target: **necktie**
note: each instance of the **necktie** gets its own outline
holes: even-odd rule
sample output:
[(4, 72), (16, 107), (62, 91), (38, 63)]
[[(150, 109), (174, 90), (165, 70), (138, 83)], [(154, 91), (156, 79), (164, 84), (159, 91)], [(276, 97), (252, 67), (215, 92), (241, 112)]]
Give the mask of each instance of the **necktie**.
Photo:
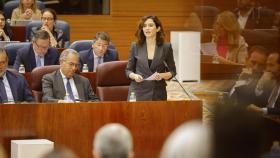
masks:
[(102, 60), (102, 59), (101, 55), (99, 58), (98, 56), (98, 60), (97, 65), (101, 64)]
[(75, 100), (72, 89), (70, 83), (69, 79), (67, 79), (67, 85), (66, 83), (67, 92), (69, 95), (71, 100)]
[(96, 66), (94, 63), (94, 69), (93, 69), (95, 73), (97, 69), (97, 67), (100, 63), (101, 65), (102, 59), (102, 57), (100, 55), (98, 58), (97, 56), (97, 61)]
[(41, 57), (39, 56), (37, 56), (36, 66), (39, 67), (43, 66), (42, 65), (41, 62)]
[(0, 96), (2, 100), (3, 104), (4, 102), (8, 102), (8, 99), (4, 84), (3, 79), (3, 77), (0, 77)]
[(274, 89), (273, 89), (271, 94), (269, 98), (267, 107), (274, 108), (276, 102), (279, 95), (279, 91), (280, 85), (278, 85), (280, 84), (276, 85)]

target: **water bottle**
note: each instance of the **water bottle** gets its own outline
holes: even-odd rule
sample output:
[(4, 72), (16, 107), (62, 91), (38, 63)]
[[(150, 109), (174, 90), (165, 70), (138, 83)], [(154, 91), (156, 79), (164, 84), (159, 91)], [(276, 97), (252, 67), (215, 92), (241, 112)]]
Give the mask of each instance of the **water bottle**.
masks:
[(279, 141), (273, 141), (273, 144), (271, 148), (270, 153), (271, 158), (279, 158), (280, 156), (280, 148)]
[(219, 57), (216, 53), (215, 55), (213, 55), (212, 59), (212, 63), (217, 64), (219, 64)]
[(88, 72), (88, 68), (87, 64), (83, 64), (82, 71), (83, 72)]
[(64, 99), (64, 100), (69, 101), (71, 101), (70, 95), (67, 93), (66, 92)]
[(20, 73), (24, 74), (25, 72), (25, 68), (23, 64), (20, 64), (19, 70), (19, 74)]
[(136, 102), (136, 97), (135, 92), (131, 92), (129, 98), (129, 102)]

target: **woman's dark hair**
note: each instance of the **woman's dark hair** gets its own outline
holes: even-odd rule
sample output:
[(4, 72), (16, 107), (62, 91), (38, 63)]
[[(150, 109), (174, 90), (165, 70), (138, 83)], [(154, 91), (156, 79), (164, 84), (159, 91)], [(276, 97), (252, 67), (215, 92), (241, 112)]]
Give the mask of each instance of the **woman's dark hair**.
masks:
[(159, 28), (160, 26), (160, 30), (157, 32), (156, 37), (156, 41), (157, 45), (162, 45), (164, 42), (164, 36), (165, 36), (162, 24), (161, 23), (157, 16), (145, 16), (141, 18), (138, 25), (138, 29), (135, 34), (135, 35), (137, 38), (137, 42), (139, 45), (143, 45), (146, 39), (145, 35), (144, 34), (143, 29), (145, 21), (149, 19), (153, 20), (154, 24), (155, 22), (156, 28)]
[(3, 11), (0, 10), (0, 15), (4, 15), (3, 16), (5, 20), (5, 25), (3, 29), (6, 34), (10, 39), (11, 40), (12, 40), (12, 36), (13, 36), (12, 30), (9, 24), (9, 23), (6, 22), (6, 18)]
[(54, 21), (58, 20), (57, 19), (57, 15), (55, 10), (50, 8), (46, 8), (42, 10), (41, 13), (43, 16), (43, 13), (48, 12), (50, 12), (53, 16)]

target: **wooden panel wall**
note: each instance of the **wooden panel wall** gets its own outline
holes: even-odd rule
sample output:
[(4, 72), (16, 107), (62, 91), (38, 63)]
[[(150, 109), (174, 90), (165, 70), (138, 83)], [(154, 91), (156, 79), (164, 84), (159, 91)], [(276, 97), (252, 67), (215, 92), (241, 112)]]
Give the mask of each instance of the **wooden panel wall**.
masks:
[(88, 39), (92, 39), (95, 33), (99, 31), (105, 31), (109, 33), (111, 37), (113, 42), (117, 48), (119, 52), (121, 60), (126, 60), (128, 57), (128, 53), (130, 46), (131, 42), (134, 40), (134, 36), (139, 18), (145, 15), (157, 15), (161, 20), (163, 24), (166, 34), (166, 41), (169, 41), (169, 35), (172, 30), (176, 31), (180, 30), (184, 30), (184, 24), (187, 17), (190, 11), (197, 5), (211, 5), (216, 6), (222, 10), (235, 8), (236, 4), (236, 0), (229, 1), (219, 0), (112, 0), (110, 5), (111, 11), (111, 15), (101, 16), (103, 15), (59, 15), (58, 19), (64, 20), (70, 23), (71, 31), (71, 42), (77, 40)]
[(113, 42), (119, 51), (121, 60), (126, 60), (128, 56), (128, 52), (130, 47), (131, 42), (134, 40), (134, 34), (136, 30), (139, 18), (145, 15), (157, 15), (161, 20), (163, 24), (167, 36), (165, 41), (169, 41), (169, 32), (172, 30), (183, 30), (186, 17), (195, 4), (199, 4), (197, 0), (188, 1), (184, 0), (132, 0), (111, 0), (111, 15), (106, 16), (90, 15), (59, 15), (58, 19), (64, 20), (70, 23), (71, 31), (71, 42), (76, 40), (87, 39), (92, 39), (95, 33), (99, 31), (105, 31), (109, 33), (111, 37)]

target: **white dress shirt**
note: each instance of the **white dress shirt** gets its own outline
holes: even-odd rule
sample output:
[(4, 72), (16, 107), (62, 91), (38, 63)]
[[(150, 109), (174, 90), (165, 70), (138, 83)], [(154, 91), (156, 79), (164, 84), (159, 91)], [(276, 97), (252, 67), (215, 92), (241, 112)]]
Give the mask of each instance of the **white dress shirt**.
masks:
[(244, 29), (246, 25), (248, 18), (251, 13), (253, 9), (251, 9), (251, 10), (247, 12), (245, 16), (243, 16), (239, 13), (241, 12), (238, 12), (238, 22), (240, 26), (241, 29)]
[[(96, 55), (93, 49), (94, 60), (94, 64), (93, 67), (94, 65), (93, 69), (94, 67), (93, 72), (96, 72), (96, 69), (98, 64), (99, 56)], [(105, 56), (101, 56), (101, 60), (100, 63), (103, 63), (104, 58), (103, 57)]]
[(37, 60), (39, 60), (40, 58), (41, 66), (44, 66), (44, 56), (42, 57), (38, 55), (34, 48), (33, 49), (33, 50), (35, 54), (36, 66), (37, 68)]
[[(69, 78), (69, 80), (73, 94), (75, 99), (79, 99), (79, 95), (77, 89), (75, 85), (75, 83), (72, 77), (70, 80)], [(60, 71), (64, 84), (65, 90), (67, 93), (66, 83), (67, 85), (67, 80), (68, 80), (64, 74), (63, 74), (61, 70)]]
[(6, 72), (3, 76), (3, 81), (5, 88), (8, 100), (8, 102), (14, 102), (13, 94), (12, 93), (8, 80), (6, 76)]

